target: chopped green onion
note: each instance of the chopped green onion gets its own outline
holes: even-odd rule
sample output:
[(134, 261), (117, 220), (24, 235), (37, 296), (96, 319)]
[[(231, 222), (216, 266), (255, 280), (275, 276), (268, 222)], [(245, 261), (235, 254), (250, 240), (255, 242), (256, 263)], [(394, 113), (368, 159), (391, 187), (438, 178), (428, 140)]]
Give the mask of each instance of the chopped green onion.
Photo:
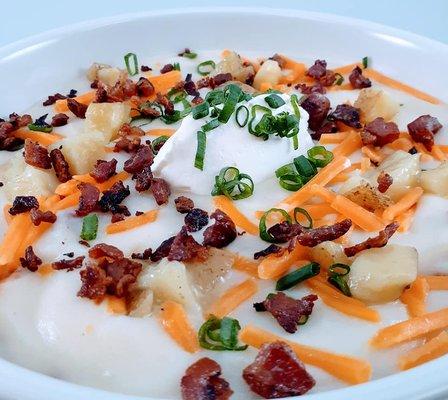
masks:
[(194, 164), (195, 167), (203, 171), (205, 153), (206, 147), (206, 133), (203, 131), (198, 131), (197, 134), (197, 147)]
[(209, 113), (209, 105), (207, 102), (203, 102), (192, 108), (192, 115), (193, 119), (200, 119), (206, 117)]
[(219, 123), (218, 119), (212, 119), (201, 127), (201, 129), (205, 132), (207, 132), (217, 128), (219, 125), (220, 127), (220, 121)]
[(317, 167), (324, 167), (330, 163), (333, 159), (334, 157), (332, 152), (327, 150), (326, 150), (324, 146), (315, 146), (307, 151), (308, 159)]
[(287, 164), (277, 169), (275, 172), (276, 177), (279, 178), (284, 175), (287, 174), (297, 174), (297, 172), (293, 163), (289, 163), (291, 164)]
[(96, 239), (97, 235), (98, 227), (98, 216), (95, 214), (89, 214), (83, 218), (81, 234), (80, 235), (81, 239), (84, 240), (88, 241)]
[(173, 69), (179, 71), (181, 70), (180, 65), (178, 62), (176, 62), (171, 65), (173, 65)]
[(341, 263), (336, 263), (332, 265), (331, 265), (328, 270), (330, 274), (335, 275), (341, 276), (345, 276), (350, 272), (350, 268), (348, 265)]
[(179, 56), (191, 59), (195, 59), (197, 57), (197, 53), (193, 52), (192, 53), (189, 49), (185, 49), (185, 51), (177, 55), (179, 55)]
[(184, 108), (182, 111), (178, 110), (175, 110), (173, 114), (169, 115), (164, 114), (161, 118), (161, 120), (167, 124), (172, 124), (177, 122), (181, 120), (190, 113), (192, 108), (190, 104), (187, 100), (183, 99), (182, 98), (181, 102)]
[(264, 99), (268, 105), (272, 108), (276, 109), (284, 105), (285, 103), (285, 101), (277, 94), (271, 94), (268, 96), (264, 98), (266, 99)]
[(242, 351), (247, 349), (248, 345), (238, 345), (238, 333), (241, 328), (239, 322), (235, 319), (228, 317), (224, 317), (222, 320), (212, 315), (207, 321), (203, 323), (198, 332), (199, 345), (203, 348), (215, 351)]
[(346, 296), (351, 297), (351, 292), (346, 280), (344, 277), (350, 272), (350, 268), (347, 264), (337, 263), (330, 266), (328, 272), (329, 276), (328, 277), (328, 282), (334, 286), (339, 290)]
[(336, 85), (340, 86), (343, 82), (344, 81), (344, 77), (339, 73), (335, 73), (335, 77), (337, 78), (335, 82), (335, 86)]
[(368, 68), (369, 62), (369, 60), (367, 56), (365, 57), (363, 57), (362, 60), (362, 65), (364, 69)]
[(197, 72), (201, 75), (203, 76), (208, 75), (214, 70), (216, 66), (215, 62), (211, 60), (208, 60), (201, 63), (197, 66)]
[(211, 91), (206, 94), (205, 101), (209, 103), (212, 106), (219, 105), (223, 103), (224, 103), (225, 99), (224, 91), (220, 89), (216, 89)]
[[(236, 122), (240, 127), (244, 127), (247, 125), (249, 118), (249, 110), (246, 106), (242, 105), (241, 105), (236, 109), (235, 118)], [(241, 115), (243, 115), (243, 119), (242, 120)]]
[(297, 284), (317, 275), (320, 273), (320, 264), (312, 262), (284, 276), (277, 281), (276, 286), (276, 291), (283, 291), (291, 288), (297, 285)]
[(253, 181), (249, 175), (240, 173), (240, 171), (235, 167), (223, 167), (218, 176), (215, 176), (215, 184), (211, 194), (212, 196), (223, 195), (233, 200), (239, 200), (252, 196), (254, 189), (254, 185)]
[(169, 137), (165, 135), (163, 135), (158, 137), (151, 142), (151, 147), (154, 154), (155, 155), (157, 155), (159, 150), (157, 149), (160, 148), (169, 138)]
[(295, 207), (294, 210), (294, 219), (296, 223), (298, 223), (303, 226), (299, 221), (298, 222), (297, 214), (301, 214), (304, 215), (308, 222), (308, 226), (304, 226), (305, 228), (309, 229), (313, 228), (313, 221), (311, 215), (304, 209), (299, 207)]
[(297, 134), (292, 137), (293, 142), (293, 146), (294, 150), (297, 150), (299, 146), (298, 134)]
[(299, 100), (296, 94), (292, 94), (290, 99), (292, 107), (294, 111), (294, 113), (300, 120), (301, 115), (299, 107)]
[(271, 208), (263, 214), (264, 215), (260, 218), (259, 225), (260, 238), (266, 242), (275, 243), (275, 239), (268, 231), (267, 225), (266, 224), (266, 220), (269, 214), (274, 213), (280, 213), (284, 219), (286, 221), (291, 224), (292, 220), (289, 214), (285, 210), (277, 208)]
[(52, 132), (53, 128), (51, 125), (50, 125), (45, 121), (48, 115), (49, 114), (45, 114), (38, 118), (32, 123), (28, 124), (28, 129), (34, 131), (38, 131), (48, 133)]
[(317, 173), (317, 169), (316, 168), (305, 156), (302, 155), (293, 159), (296, 168), (299, 175), (306, 181), (310, 180)]
[(285, 189), (289, 191), (296, 191), (300, 189), (304, 184), (304, 183), (301, 176), (296, 173), (292, 174), (285, 174), (281, 176), (280, 175), (279, 182), (280, 186)]
[[(266, 126), (266, 122), (262, 122), (264, 117), (267, 115), (271, 116), (272, 112), (269, 108), (259, 105), (254, 105), (251, 109), (251, 118), (248, 125), (248, 129), (250, 133), (265, 140), (267, 140), (270, 132), (265, 132)], [(258, 124), (254, 128), (253, 125), (257, 115), (257, 111), (262, 112), (263, 116)]]
[(135, 53), (127, 53), (124, 57), (124, 59), (127, 71), (128, 71), (129, 75), (133, 76), (137, 74), (138, 74), (138, 64), (137, 57)]
[(233, 84), (229, 84), (224, 91), (225, 99), (224, 105), (218, 116), (218, 120), (223, 123), (227, 123), (233, 113), (242, 93), (241, 87)]
[(174, 103), (175, 104), (176, 104), (182, 101), (187, 98), (187, 93), (183, 90), (179, 90), (175, 88), (172, 88), (167, 94), (168, 99)]

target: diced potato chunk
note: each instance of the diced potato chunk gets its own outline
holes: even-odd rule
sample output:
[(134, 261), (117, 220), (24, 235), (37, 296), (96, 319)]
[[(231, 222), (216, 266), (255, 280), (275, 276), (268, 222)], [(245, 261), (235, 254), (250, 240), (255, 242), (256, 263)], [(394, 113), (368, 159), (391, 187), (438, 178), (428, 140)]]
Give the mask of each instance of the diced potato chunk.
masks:
[(321, 267), (326, 269), (333, 264), (337, 263), (350, 264), (348, 257), (344, 254), (343, 247), (341, 244), (330, 241), (326, 241), (312, 248), (311, 249), (311, 257), (313, 261), (319, 263)]
[(105, 138), (109, 141), (115, 139), (115, 138), (120, 127), (125, 123), (130, 122), (130, 114), (131, 108), (128, 104), (122, 103), (91, 103), (86, 111), (85, 130), (86, 132), (99, 131), (105, 133)]
[(140, 318), (150, 316), (152, 312), (153, 304), (153, 294), (152, 290), (148, 289), (144, 289), (142, 290), (137, 290), (132, 294), (132, 298), (129, 309), (129, 316)]
[(374, 212), (378, 210), (382, 211), (393, 203), (391, 199), (386, 195), (382, 194), (377, 188), (368, 183), (365, 182), (361, 184), (344, 193), (345, 197), (369, 211)]
[(109, 86), (114, 86), (117, 82), (126, 80), (127, 76), (126, 72), (118, 68), (103, 68), (98, 70), (97, 75), (97, 79), (101, 82)]
[(98, 159), (102, 159), (105, 154), (104, 146), (108, 143), (103, 132), (92, 132), (90, 133), (84, 133), (74, 137), (66, 138), (51, 146), (54, 148), (58, 148), (62, 145), (61, 150), (70, 168), (70, 172), (73, 174), (84, 174), (90, 172)]
[(265, 82), (270, 84), (274, 86), (278, 84), (282, 75), (282, 71), (277, 61), (268, 59), (263, 63), (258, 71), (255, 76), (253, 85), (256, 89), (260, 90), (260, 85)]
[(215, 70), (215, 74), (229, 73), (238, 81), (245, 83), (250, 76), (253, 76), (254, 72), (254, 68), (250, 65), (251, 66), (244, 66), (240, 56), (234, 52), (229, 52), (222, 61), (217, 64)]
[(380, 89), (366, 88), (360, 91), (358, 98), (353, 105), (360, 109), (362, 118), (367, 122), (372, 122), (376, 117), (381, 117), (388, 121), (392, 119), (399, 111), (399, 103), (392, 99), (387, 93)]
[(442, 196), (448, 196), (448, 162), (444, 162), (436, 168), (431, 170), (422, 171), (420, 177), (420, 184), (423, 189), (427, 192), (436, 194)]
[(398, 299), (407, 285), (411, 284), (417, 278), (418, 254), (416, 249), (410, 246), (392, 245), (388, 245), (381, 248), (374, 248), (363, 251), (357, 256), (351, 266), (351, 270), (348, 276), (348, 282), (353, 297), (368, 303), (380, 303), (389, 302)]

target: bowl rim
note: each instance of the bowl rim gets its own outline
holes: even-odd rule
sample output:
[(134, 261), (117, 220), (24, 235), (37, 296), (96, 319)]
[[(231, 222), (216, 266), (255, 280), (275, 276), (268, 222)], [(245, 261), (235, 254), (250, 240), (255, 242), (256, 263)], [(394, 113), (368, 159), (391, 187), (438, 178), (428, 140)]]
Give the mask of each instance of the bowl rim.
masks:
[[(387, 35), (421, 45), (433, 52), (437, 51), (448, 57), (448, 44), (414, 33), (375, 22), (334, 14), (299, 10), (286, 8), (225, 6), (218, 7), (187, 7), (129, 13), (88, 20), (71, 24), (26, 37), (0, 47), (0, 62), (18, 57), (28, 49), (58, 40), (78, 32), (102, 28), (111, 25), (120, 24), (142, 19), (191, 14), (241, 13), (255, 15), (269, 15), (275, 17), (288, 17), (299, 18), (321, 22), (329, 22), (356, 27)], [(320, 393), (310, 394), (307, 398), (318, 400), (339, 400), (350, 398), (360, 398), (367, 395), (372, 398), (388, 395), (387, 400), (398, 400), (408, 397), (416, 400), (426, 398), (441, 399), (448, 394), (448, 384), (441, 370), (448, 365), (448, 355), (409, 370), (357, 385)], [(7, 396), (4, 398), (36, 399), (36, 393), (44, 393), (47, 400), (58, 400), (62, 397), (75, 399), (87, 397), (92, 400), (162, 400), (164, 399), (121, 394), (65, 381), (31, 370), (0, 358), (0, 396)]]

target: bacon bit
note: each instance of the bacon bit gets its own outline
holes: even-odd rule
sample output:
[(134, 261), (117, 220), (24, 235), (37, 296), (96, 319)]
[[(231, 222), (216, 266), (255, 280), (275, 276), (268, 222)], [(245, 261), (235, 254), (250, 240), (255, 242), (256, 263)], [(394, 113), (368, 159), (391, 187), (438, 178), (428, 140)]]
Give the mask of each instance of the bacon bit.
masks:
[(320, 140), (322, 134), (334, 133), (338, 132), (339, 129), (335, 121), (329, 121), (324, 124), (318, 129), (313, 133), (311, 135), (312, 139), (316, 140)]
[(200, 98), (200, 94), (197, 90), (196, 85), (191, 79), (191, 74), (188, 74), (184, 83), (183, 84), (183, 88), (188, 95), (194, 96), (193, 102), (194, 101), (196, 102), (193, 104), (198, 104), (197, 102)]
[(204, 98), (203, 100), (200, 96), (197, 96), (192, 99), (191, 103), (195, 105), (198, 105), (204, 102)]
[(78, 242), (79, 244), (88, 248), (90, 247), (90, 243), (88, 241), (84, 240), (79, 240)]
[(364, 145), (372, 145), (381, 147), (398, 139), (400, 135), (399, 127), (393, 122), (386, 122), (382, 117), (378, 117), (366, 125), (361, 133), (362, 141)]
[(365, 77), (362, 73), (362, 69), (358, 66), (356, 66), (352, 71), (349, 76), (349, 81), (353, 88), (358, 89), (366, 88), (371, 87), (372, 84), (369, 78)]
[(90, 248), (88, 253), (90, 258), (97, 259), (104, 257), (108, 257), (112, 259), (117, 260), (124, 258), (124, 254), (121, 250), (114, 246), (103, 243), (100, 243)]
[(154, 156), (152, 150), (150, 146), (141, 146), (137, 151), (135, 155), (134, 155), (129, 159), (125, 161), (124, 165), (124, 169), (126, 172), (134, 174), (142, 171), (144, 167), (152, 164)]
[(147, 97), (151, 96), (154, 92), (155, 91), (154, 87), (150, 81), (146, 78), (144, 77), (140, 77), (140, 78), (136, 84), (137, 94), (139, 96), (143, 97)]
[(115, 83), (113, 87), (107, 89), (107, 102), (122, 102), (129, 99), (137, 94), (137, 87), (135, 81), (134, 83), (131, 79), (127, 79), (124, 81), (121, 80)]
[(111, 218), (111, 223), (115, 223), (121, 221), (123, 221), (125, 219), (125, 215), (120, 213), (114, 213)]
[(195, 232), (199, 231), (208, 224), (209, 220), (208, 213), (203, 210), (198, 208), (194, 208), (186, 214), (184, 221), (187, 231), (191, 232)]
[(148, 260), (151, 258), (152, 254), (152, 250), (151, 248), (147, 248), (141, 253), (132, 253), (131, 256), (132, 259), (144, 260)]
[(171, 192), (169, 184), (163, 179), (159, 178), (153, 178), (151, 182), (151, 188), (153, 196), (157, 204), (160, 205), (167, 203)]
[(318, 82), (313, 85), (307, 86), (306, 84), (300, 83), (296, 85), (295, 84), (295, 89), (299, 90), (303, 94), (308, 94), (316, 93), (325, 94), (326, 90), (324, 86), (319, 82)]
[(68, 272), (81, 267), (85, 258), (85, 256), (80, 256), (73, 259), (67, 260), (60, 260), (53, 263), (52, 264), (52, 268), (55, 270), (65, 270)]
[(67, 98), (68, 97), (59, 93), (55, 93), (54, 95), (49, 95), (47, 99), (41, 104), (44, 106), (48, 106), (53, 104), (58, 100), (62, 100)]
[(290, 245), (294, 246), (296, 240), (300, 245), (308, 247), (314, 247), (321, 243), (325, 241), (332, 241), (339, 238), (349, 231), (352, 225), (352, 221), (349, 219), (345, 219), (339, 222), (338, 222), (333, 225), (329, 226), (323, 226), (313, 229), (307, 229), (305, 230), (293, 239)]
[(302, 101), (301, 106), (304, 109), (308, 112), (309, 116), (308, 124), (310, 129), (315, 131), (319, 129), (327, 116), (330, 109), (330, 102), (328, 98), (322, 94), (318, 93), (313, 93), (308, 96)]
[(128, 294), (129, 286), (135, 282), (142, 269), (142, 265), (141, 264), (126, 258), (122, 258), (110, 262), (106, 260), (101, 261), (99, 266), (106, 271), (106, 275), (112, 279), (107, 288), (107, 293), (119, 297), (124, 297)]
[(91, 171), (89, 175), (93, 177), (97, 183), (103, 183), (116, 174), (117, 160), (114, 158), (109, 161), (97, 160), (97, 161), (92, 172)]
[(372, 248), (377, 248), (384, 247), (388, 242), (388, 241), (397, 230), (399, 226), (398, 222), (393, 222), (385, 227), (385, 229), (379, 232), (377, 236), (372, 238), (369, 238), (363, 242), (350, 247), (344, 249), (344, 253), (349, 257), (352, 257), (362, 251)]
[(52, 166), (50, 157), (46, 148), (28, 139), (25, 141), (24, 158), (26, 163), (35, 167), (45, 169), (51, 169)]
[(206, 77), (200, 80), (196, 83), (197, 89), (208, 87), (212, 89), (213, 89), (229, 81), (233, 80), (233, 76), (229, 73), (222, 73), (212, 77)]
[(194, 261), (192, 260), (205, 261), (208, 256), (208, 252), (207, 248), (199, 244), (192, 236), (187, 233), (186, 227), (182, 227), (181, 231), (175, 236), (170, 248), (169, 252), (167, 257), (169, 261)]
[(267, 299), (260, 303), (255, 303), (254, 307), (256, 311), (261, 312), (266, 311), (270, 312), (284, 330), (289, 333), (295, 333), (303, 318), (308, 318), (311, 314), (313, 309), (314, 303), (318, 298), (315, 294), (306, 296), (299, 300), (297, 300), (282, 293), (276, 293), (267, 297)]
[(222, 211), (218, 209), (210, 215), (210, 218), (215, 219), (215, 223), (207, 228), (204, 232), (204, 236), (203, 245), (208, 246), (219, 248), (223, 248), (233, 242), (237, 236), (236, 226), (229, 216)]
[(428, 151), (431, 151), (434, 144), (434, 136), (442, 127), (442, 126), (436, 117), (433, 117), (429, 115), (422, 115), (412, 122), (407, 125), (408, 131), (413, 140), (418, 143), (422, 143)]
[(14, 131), (18, 129), (12, 122), (8, 121), (0, 120), (0, 150), (14, 151), (19, 149), (24, 143), (22, 139), (19, 139), (12, 136)]
[(157, 103), (164, 107), (165, 113), (167, 115), (172, 115), (174, 112), (174, 106), (173, 102), (170, 101), (166, 95), (162, 95), (161, 93), (157, 93)]
[(348, 126), (355, 128), (361, 128), (360, 117), (360, 113), (359, 109), (352, 106), (348, 104), (339, 104), (336, 108), (328, 117), (329, 120), (334, 121), (339, 121), (343, 123)]
[(138, 192), (142, 192), (148, 190), (151, 186), (153, 179), (153, 175), (151, 170), (151, 166), (147, 165), (149, 166), (144, 167), (143, 170), (133, 175), (133, 179), (137, 180), (136, 181), (135, 188)]
[(221, 368), (219, 364), (209, 358), (205, 357), (197, 361), (188, 368), (181, 381), (182, 400), (226, 400), (230, 398), (233, 393), (228, 382), (221, 377)]
[(265, 257), (271, 254), (275, 254), (280, 252), (281, 250), (282, 252), (282, 247), (279, 246), (274, 244), (272, 244), (265, 249), (254, 253), (254, 259), (257, 260), (260, 258)]
[(79, 200), (78, 208), (75, 212), (77, 216), (85, 216), (95, 210), (97, 205), (100, 193), (99, 189), (93, 185), (88, 183), (82, 183), (77, 186), (81, 193)]
[(160, 71), (161, 74), (163, 74), (174, 70), (174, 68), (173, 64), (168, 64), (164, 65)]
[(107, 88), (105, 84), (96, 80), (91, 84), (91, 88), (96, 88), (95, 94), (94, 96), (93, 103), (104, 103), (108, 101), (108, 93)]
[(67, 99), (67, 106), (70, 111), (77, 117), (80, 118), (85, 119), (85, 116), (88, 106), (79, 102), (74, 99)]
[(151, 69), (150, 67), (145, 65), (141, 65), (140, 69), (142, 73), (143, 72), (147, 72), (152, 71), (152, 67)]
[(194, 203), (191, 199), (184, 196), (178, 196), (174, 201), (176, 209), (179, 213), (184, 214), (190, 212), (194, 207)]
[(377, 179), (378, 187), (378, 191), (381, 193), (385, 193), (393, 183), (393, 179), (389, 174), (384, 172), (382, 170)]
[(127, 123), (124, 123), (120, 128), (117, 133), (119, 137), (138, 136), (142, 136), (146, 135), (144, 130), (137, 126), (133, 126)]
[(50, 159), (56, 174), (57, 179), (62, 183), (69, 181), (72, 177), (69, 169), (69, 165), (60, 149), (53, 149), (50, 153)]
[(9, 122), (13, 125), (14, 129), (16, 129), (27, 126), (28, 125), (33, 122), (31, 115), (27, 114), (23, 114), (22, 116), (16, 113), (11, 113), (9, 116)]
[(157, 262), (166, 257), (167, 257), (170, 251), (172, 243), (173, 243), (176, 236), (173, 236), (163, 241), (156, 250), (155, 250), (151, 256), (151, 261), (156, 262)]
[(131, 138), (122, 138), (117, 142), (115, 143), (114, 150), (112, 151), (117, 152), (124, 151), (128, 153), (135, 153), (140, 147), (141, 141), (139, 137), (133, 137)]
[(122, 181), (118, 181), (108, 190), (104, 191), (102, 196), (98, 203), (100, 209), (104, 212), (110, 211), (114, 213), (119, 213), (121, 210), (119, 205), (124, 199), (130, 195), (130, 191), (128, 186), (124, 186)]
[(105, 271), (101, 268), (96, 265), (88, 265), (85, 269), (80, 271), (80, 275), (82, 283), (81, 287), (77, 294), (80, 297), (85, 297), (91, 299), (103, 299), (106, 294), (108, 285), (112, 284), (112, 278), (107, 276)]
[(311, 375), (306, 371), (305, 367), (292, 350), (285, 342), (274, 342), (262, 345), (255, 361), (243, 370), (243, 378), (249, 386), (251, 390), (260, 396), (267, 399), (280, 398), (305, 394), (315, 385), (315, 381)]
[(20, 262), (22, 267), (27, 269), (32, 272), (36, 272), (41, 264), (42, 264), (42, 260), (35, 254), (32, 246), (28, 246), (25, 251), (25, 253), (24, 258), (20, 257)]
[(306, 71), (306, 75), (313, 78), (324, 86), (329, 86), (333, 85), (336, 80), (336, 77), (334, 72), (330, 70), (327, 70), (327, 64), (325, 60), (316, 60), (313, 66), (312, 66)]
[(269, 234), (279, 243), (285, 243), (302, 232), (304, 228), (299, 224), (292, 224), (286, 221), (284, 221), (274, 225), (267, 230), (268, 234)]
[(50, 223), (52, 224), (56, 222), (57, 218), (56, 214), (50, 211), (46, 211), (44, 212), (36, 208), (32, 208), (30, 212), (30, 217), (33, 224), (33, 225), (38, 226), (43, 222)]
[(16, 196), (11, 207), (8, 212), (12, 215), (15, 215), (30, 211), (31, 209), (39, 207), (39, 203), (35, 196)]

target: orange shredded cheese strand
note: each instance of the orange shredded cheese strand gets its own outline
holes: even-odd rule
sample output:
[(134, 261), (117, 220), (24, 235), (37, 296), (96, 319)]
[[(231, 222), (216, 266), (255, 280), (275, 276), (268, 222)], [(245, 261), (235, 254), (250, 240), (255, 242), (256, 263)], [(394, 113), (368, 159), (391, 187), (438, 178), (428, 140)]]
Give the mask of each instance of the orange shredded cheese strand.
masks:
[(319, 143), (323, 145), (328, 144), (339, 144), (347, 137), (347, 133), (345, 132), (340, 132), (338, 133), (322, 134), (319, 140)]
[[(13, 218), (6, 231), (3, 237), (3, 239), (0, 245), (0, 269), (3, 270), (6, 266), (14, 261), (15, 250), (19, 247), (25, 236), (30, 224), (30, 220), (29, 213), (25, 212), (17, 215)], [(4, 275), (1, 271), (0, 276)]]
[(423, 194), (423, 189), (420, 187), (416, 187), (407, 191), (407, 193), (396, 203), (391, 205), (384, 210), (383, 215), (383, 221), (392, 221), (399, 215), (404, 212), (408, 210), (418, 202), (420, 198)]
[(56, 194), (62, 196), (67, 196), (71, 194), (73, 194), (73, 192), (77, 190), (77, 186), (80, 182), (75, 180), (76, 179), (72, 179), (64, 183), (59, 184), (56, 188), (55, 191)]
[(408, 289), (405, 289), (400, 298), (401, 302), (406, 305), (408, 313), (410, 317), (415, 317), (420, 316), (426, 313), (426, 302), (428, 294), (430, 289), (429, 285), (427, 281), (424, 277), (417, 277), (417, 279), (412, 283)]
[(398, 232), (402, 233), (407, 232), (410, 228), (412, 224), (416, 210), (416, 206), (413, 206), (408, 210), (399, 215), (395, 218), (396, 220), (399, 224)]
[[(94, 99), (96, 91), (93, 90), (77, 96), (73, 99), (85, 105), (89, 105)], [(54, 107), (55, 111), (59, 113), (64, 112), (68, 112), (69, 110), (67, 104), (67, 99), (60, 99), (62, 100), (57, 100), (54, 105)]]
[(358, 150), (362, 147), (362, 141), (359, 133), (355, 131), (351, 131), (341, 143), (333, 149), (333, 153), (335, 157), (342, 156), (348, 157), (353, 153)]
[(307, 69), (304, 63), (300, 63), (282, 55), (281, 57), (284, 61), (284, 65), (283, 69), (291, 71), (288, 75), (284, 75), (280, 80), (280, 83), (285, 84), (290, 84), (295, 83), (304, 78), (306, 73)]
[(227, 315), (234, 310), (241, 304), (253, 296), (257, 292), (258, 288), (254, 280), (252, 279), (247, 279), (247, 280), (238, 285), (234, 286), (229, 289), (219, 298), (211, 305), (207, 313), (208, 316), (213, 315), (219, 318), (222, 318)]
[(413, 142), (407, 138), (405, 137), (401, 137), (397, 139), (393, 142), (386, 145), (394, 150), (401, 150), (407, 152), (413, 147)]
[[(177, 70), (175, 70), (156, 76), (151, 76), (150, 74), (146, 74), (147, 79), (151, 82), (154, 87), (156, 93), (166, 94), (167, 92), (182, 80), (181, 72)], [(154, 95), (150, 97), (156, 97)]]
[(290, 269), (294, 264), (299, 263), (299, 260), (307, 259), (309, 252), (308, 248), (297, 244), (295, 248), (290, 252), (286, 250), (281, 254), (271, 254), (264, 258), (260, 263), (258, 267), (258, 274), (259, 278), (264, 279), (273, 279), (278, 277), (282, 275)]
[(25, 129), (20, 129), (14, 132), (14, 136), (21, 139), (26, 140), (24, 139), (29, 139), (40, 144), (44, 146), (48, 146), (52, 144), (61, 140), (64, 137), (54, 132), (48, 133), (32, 131)]
[(156, 129), (151, 129), (147, 131), (146, 132), (147, 135), (158, 136), (166, 136), (170, 137), (177, 131), (174, 129), (162, 128), (158, 128)]
[(231, 200), (224, 196), (214, 196), (214, 203), (216, 207), (227, 214), (237, 226), (244, 230), (248, 233), (252, 235), (258, 235), (259, 231), (258, 227), (254, 224), (248, 219), (239, 211)]
[(269, 82), (261, 82), (260, 85), (260, 92), (265, 92), (271, 89), (273, 89), (273, 85)]
[(312, 365), (321, 369), (343, 381), (352, 384), (357, 384), (367, 382), (371, 376), (372, 369), (369, 363), (363, 360), (318, 349), (310, 346), (302, 345), (271, 333), (251, 325), (247, 325), (240, 333), (240, 340), (249, 345), (256, 348), (260, 348), (263, 344), (278, 341), (286, 342), (292, 349), (300, 360), (307, 364)]
[(144, 214), (136, 216), (132, 216), (125, 219), (124, 220), (109, 224), (106, 228), (106, 234), (114, 234), (134, 229), (147, 224), (155, 221), (158, 214), (158, 210), (152, 210), (144, 213)]
[(255, 261), (249, 259), (238, 254), (235, 258), (233, 264), (233, 268), (239, 271), (244, 272), (254, 277), (258, 278), (258, 263)]
[(196, 333), (189, 321), (186, 313), (182, 305), (173, 301), (166, 301), (162, 304), (160, 318), (162, 325), (164, 329), (178, 345), (188, 352), (193, 353), (197, 352), (199, 349), (199, 345)]
[(436, 159), (440, 161), (446, 161), (447, 159), (446, 155), (444, 153), (438, 145), (433, 145), (432, 152), (431, 150), (431, 155)]
[(360, 151), (372, 161), (379, 163), (383, 161), (384, 157), (382, 154), (377, 151), (371, 146), (363, 146)]
[(448, 290), (448, 276), (425, 276), (426, 281), (428, 282), (429, 288), (431, 290)]
[(55, 272), (51, 264), (44, 264), (40, 266), (37, 272), (40, 276), (45, 277), (50, 275)]

